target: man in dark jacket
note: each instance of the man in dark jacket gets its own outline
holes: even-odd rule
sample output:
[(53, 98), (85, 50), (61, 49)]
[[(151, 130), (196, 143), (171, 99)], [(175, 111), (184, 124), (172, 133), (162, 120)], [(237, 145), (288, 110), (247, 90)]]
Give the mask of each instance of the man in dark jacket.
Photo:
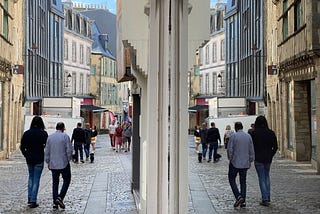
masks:
[(206, 123), (202, 123), (202, 127), (199, 131), (201, 141), (202, 149), (202, 154), (203, 160), (205, 160), (207, 149), (207, 125)]
[(269, 174), (273, 156), (275, 155), (278, 148), (276, 135), (273, 131), (268, 128), (268, 124), (266, 118), (263, 116), (257, 116), (254, 127), (255, 128), (251, 135), (253, 142), (255, 154), (255, 166), (259, 179), (259, 183), (260, 189), (262, 196), (262, 201), (259, 203), (264, 206), (269, 206), (270, 202), (270, 178)]
[(75, 163), (78, 163), (79, 158), (78, 156), (80, 152), (80, 160), (83, 164), (84, 163), (83, 156), (83, 149), (82, 145), (86, 143), (86, 141), (85, 132), (83, 128), (82, 130), (82, 125), (79, 121), (79, 123), (77, 123), (77, 128), (74, 129), (73, 132), (71, 140), (71, 142), (74, 141), (75, 159)]
[(209, 145), (209, 157), (208, 161), (209, 163), (212, 159), (212, 150), (214, 150), (214, 152), (213, 156), (214, 162), (217, 162), (219, 159), (217, 152), (218, 146), (218, 141), (219, 141), (221, 145), (221, 140), (220, 136), (219, 129), (215, 127), (215, 123), (213, 122), (211, 122), (211, 127), (207, 132), (207, 142)]

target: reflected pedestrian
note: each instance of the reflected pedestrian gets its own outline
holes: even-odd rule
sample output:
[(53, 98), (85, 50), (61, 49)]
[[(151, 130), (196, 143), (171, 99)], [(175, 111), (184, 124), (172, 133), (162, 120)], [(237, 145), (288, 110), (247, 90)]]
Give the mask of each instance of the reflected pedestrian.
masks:
[[(231, 188), (236, 200), (233, 207), (246, 207), (246, 179), (247, 171), (250, 167), (251, 164), (254, 160), (254, 149), (251, 136), (243, 131), (243, 126), (241, 122), (235, 122), (235, 129), (236, 133), (232, 134), (230, 138), (227, 151), (229, 162), (229, 166), (228, 177)], [(236, 181), (237, 174), (239, 174), (240, 180), (240, 193), (237, 186)]]
[(123, 131), (120, 122), (115, 130), (115, 138), (116, 152), (119, 152), (122, 145)]
[[(65, 127), (64, 123), (60, 122), (56, 124), (56, 132), (52, 134), (48, 137), (47, 142), (45, 149), (45, 160), (48, 166), (52, 173), (52, 188), (53, 204), (54, 202), (53, 208), (58, 210), (58, 206), (63, 209), (65, 209), (65, 206), (63, 202), (71, 181), (71, 174), (70, 163), (69, 163), (72, 158), (72, 145), (69, 137), (65, 132), (64, 134)], [(60, 175), (62, 175), (63, 183), (60, 192), (58, 191)]]
[(208, 129), (207, 134), (207, 142), (209, 145), (209, 157), (208, 161), (209, 163), (212, 159), (212, 151), (214, 151), (213, 156), (214, 163), (215, 162), (217, 162), (221, 156), (217, 154), (218, 146), (218, 141), (219, 141), (221, 145), (221, 139), (219, 131), (219, 129), (215, 127), (215, 123), (213, 122), (211, 122), (211, 127)]
[(35, 208), (39, 206), (37, 202), (37, 198), (41, 175), (43, 170), (44, 164), (44, 150), (48, 136), (47, 132), (45, 130), (45, 126), (41, 117), (39, 116), (34, 116), (31, 122), (30, 129), (24, 132), (23, 136), (22, 136), (20, 149), (22, 153), (26, 159), (29, 174), (28, 183), (28, 204), (30, 208)]
[(200, 133), (199, 126), (197, 125), (195, 126), (194, 135), (194, 139), (196, 146), (196, 152), (199, 153), (199, 147), (201, 139), (200, 137)]
[(232, 126), (228, 125), (227, 124), (224, 136), (224, 145), (226, 150), (227, 148), (227, 147), (231, 134), (233, 134), (233, 130), (232, 132), (231, 127)]
[(115, 124), (115, 120), (113, 120), (111, 124), (109, 126), (109, 131), (108, 129), (110, 140), (111, 146), (114, 151), (115, 149), (115, 131), (117, 126)]
[(278, 148), (276, 135), (268, 126), (267, 119), (263, 116), (257, 116), (254, 126), (255, 128), (252, 133), (252, 137), (254, 146), (255, 154), (255, 165), (256, 171), (258, 175), (259, 181), (259, 185), (262, 197), (261, 205), (266, 206), (270, 206), (270, 167), (274, 156)]
[(83, 128), (82, 130), (82, 123), (80, 122), (77, 123), (77, 128), (74, 129), (72, 134), (71, 143), (72, 141), (74, 142), (75, 158), (75, 163), (78, 163), (79, 161), (79, 152), (80, 154), (80, 160), (83, 164), (84, 163), (83, 156), (83, 145), (84, 145), (86, 141), (85, 132)]
[(95, 146), (97, 138), (97, 136), (98, 134), (96, 125), (95, 125), (92, 130), (91, 140), (91, 144), (93, 152), (95, 151)]
[(206, 123), (202, 123), (202, 128), (200, 130), (200, 134), (202, 149), (202, 156), (203, 160), (206, 160), (207, 144), (207, 125)]
[(132, 134), (132, 126), (130, 121), (126, 121), (125, 124), (124, 128), (123, 133), (124, 144), (125, 152), (130, 151), (131, 140)]

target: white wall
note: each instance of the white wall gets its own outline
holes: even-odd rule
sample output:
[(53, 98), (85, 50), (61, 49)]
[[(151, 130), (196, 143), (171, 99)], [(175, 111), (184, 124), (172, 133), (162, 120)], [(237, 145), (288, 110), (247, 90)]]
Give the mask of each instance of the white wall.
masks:
[(243, 129), (246, 133), (250, 127), (251, 124), (254, 123), (257, 116), (238, 116), (236, 117), (219, 118), (213, 119), (209, 119), (208, 122), (207, 126), (210, 127), (210, 123), (213, 122), (214, 122), (216, 126), (219, 130), (221, 139), (223, 145), (223, 138), (225, 131), (226, 126), (229, 125), (230, 125), (232, 130), (234, 130), (234, 126), (235, 122), (242, 122), (244, 128)]

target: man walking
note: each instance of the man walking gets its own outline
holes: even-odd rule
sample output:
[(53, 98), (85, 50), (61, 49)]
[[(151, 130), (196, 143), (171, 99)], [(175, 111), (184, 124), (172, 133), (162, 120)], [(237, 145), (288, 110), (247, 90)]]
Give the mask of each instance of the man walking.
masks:
[[(60, 122), (56, 126), (56, 132), (52, 134), (48, 137), (45, 149), (45, 161), (48, 165), (48, 167), (52, 173), (52, 186), (53, 204), (54, 202), (53, 208), (57, 210), (59, 205), (63, 210), (65, 207), (63, 200), (69, 187), (71, 179), (71, 172), (69, 163), (72, 157), (72, 145), (69, 137), (65, 132), (64, 134), (65, 127), (64, 123)], [(61, 173), (63, 180), (63, 184), (59, 194), (58, 192), (60, 175)]]
[[(232, 134), (230, 138), (227, 151), (229, 161), (229, 168), (228, 177), (231, 188), (236, 200), (235, 204), (234, 202), (234, 207), (246, 207), (246, 179), (247, 171), (250, 167), (251, 164), (254, 160), (254, 149), (252, 140), (251, 136), (243, 131), (243, 126), (241, 122), (235, 122), (235, 129), (236, 133)], [(236, 177), (239, 172), (240, 179), (240, 187), (241, 191), (240, 193), (236, 183)]]
[(211, 127), (207, 132), (207, 142), (209, 145), (209, 157), (208, 161), (209, 163), (212, 159), (212, 150), (214, 150), (214, 152), (213, 156), (214, 162), (217, 162), (219, 159), (217, 152), (218, 146), (218, 141), (219, 141), (221, 145), (221, 139), (219, 131), (219, 129), (215, 127), (215, 123), (213, 122), (211, 122)]
[(207, 145), (207, 125), (206, 123), (202, 123), (202, 127), (199, 132), (200, 134), (201, 143), (202, 147), (202, 155), (204, 161), (206, 159)]
[(71, 140), (71, 142), (74, 141), (75, 159), (75, 163), (78, 163), (79, 159), (78, 155), (79, 155), (80, 152), (80, 160), (83, 164), (84, 163), (83, 156), (83, 145), (85, 145), (86, 141), (85, 132), (83, 128), (82, 130), (82, 125), (79, 121), (79, 123), (77, 123), (77, 128), (74, 129), (73, 132)]

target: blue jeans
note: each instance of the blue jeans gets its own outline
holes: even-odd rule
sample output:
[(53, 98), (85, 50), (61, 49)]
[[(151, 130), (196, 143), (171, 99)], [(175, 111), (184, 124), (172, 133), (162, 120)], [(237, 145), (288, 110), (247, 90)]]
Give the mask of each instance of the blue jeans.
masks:
[[(230, 162), (229, 166), (229, 170), (228, 175), (229, 182), (233, 193), (236, 199), (240, 196), (245, 200), (246, 198), (246, 180), (247, 170), (249, 169), (243, 168), (245, 169), (235, 168)], [(240, 187), (241, 191), (240, 193), (236, 183), (236, 178), (238, 173), (239, 173), (240, 179)]]
[(207, 148), (208, 148), (207, 144), (202, 144), (202, 155), (204, 159), (206, 156)]
[(218, 158), (217, 157), (218, 142), (214, 142), (216, 143), (210, 143), (209, 150), (209, 160), (213, 159), (212, 158), (212, 151), (214, 151), (213, 158), (215, 162)]
[[(63, 169), (51, 169), (52, 175), (52, 185), (53, 203), (54, 203), (57, 198), (60, 197), (62, 201), (63, 200), (66, 194), (71, 181), (71, 173), (70, 164), (69, 164)], [(59, 184), (60, 174), (62, 175), (63, 180), (63, 184), (61, 188), (60, 193), (58, 193)]]
[(27, 164), (28, 166), (29, 175), (28, 184), (28, 201), (31, 202), (37, 202), (37, 197), (39, 186), (41, 174), (44, 167), (44, 163), (39, 163), (41, 164)]
[(90, 144), (84, 144), (84, 149), (86, 158), (89, 158), (90, 150)]
[(76, 160), (78, 162), (79, 161), (78, 157), (79, 151), (80, 153), (80, 160), (83, 160), (83, 150), (81, 142), (80, 144), (76, 143), (74, 143), (74, 147)]
[(255, 162), (255, 167), (258, 175), (259, 181), (260, 190), (262, 195), (262, 200), (265, 201), (269, 201), (270, 199), (270, 177), (269, 175), (271, 163), (263, 163)]

